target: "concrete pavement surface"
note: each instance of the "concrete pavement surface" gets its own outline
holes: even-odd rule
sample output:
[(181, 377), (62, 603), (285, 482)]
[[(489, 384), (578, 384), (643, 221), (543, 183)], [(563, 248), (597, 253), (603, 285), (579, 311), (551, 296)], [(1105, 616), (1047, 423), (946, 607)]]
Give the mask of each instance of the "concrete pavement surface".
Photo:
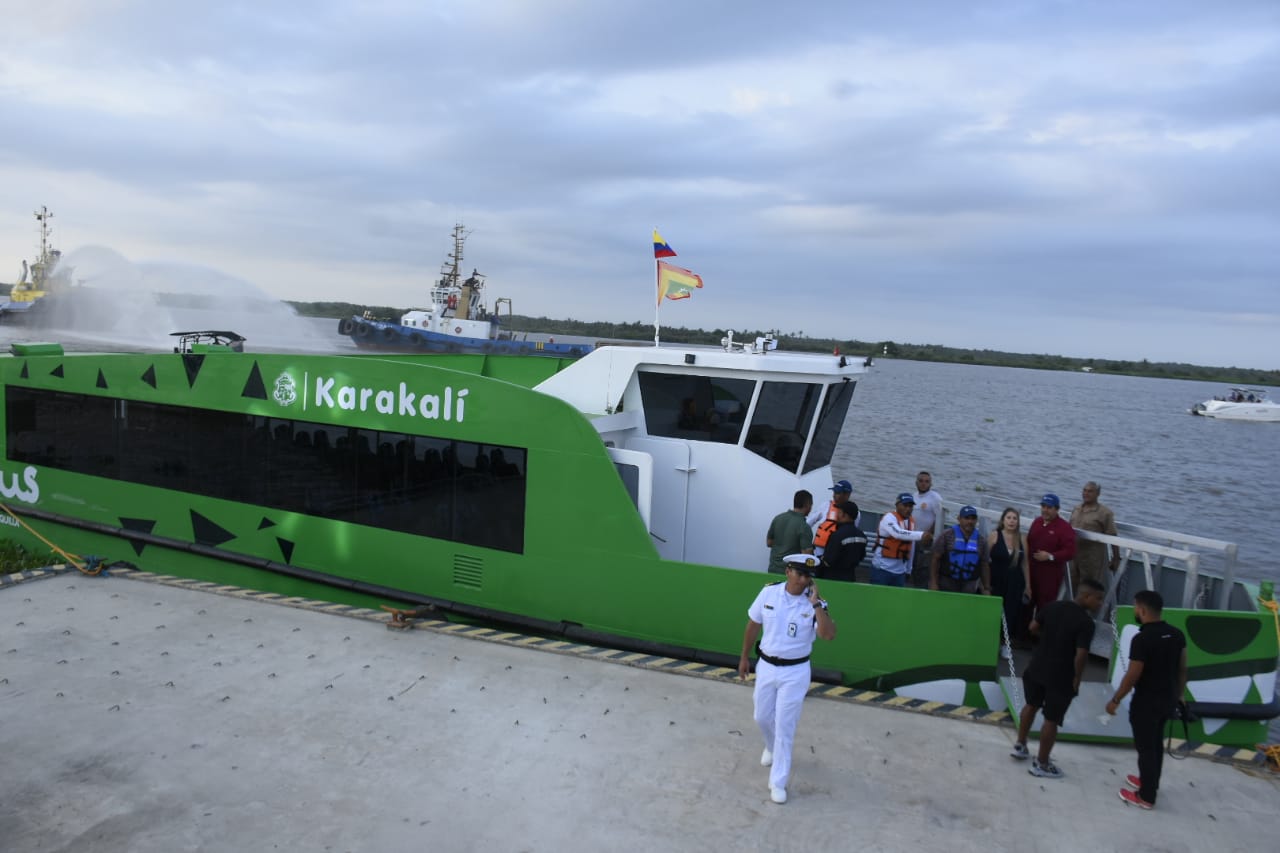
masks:
[(1008, 756), (1013, 730), (812, 696), (805, 702), (787, 805), (771, 804), (749, 688), (730, 680), (689, 677), (425, 631), (390, 631), (377, 622), (121, 578), (90, 578), (72, 574), (0, 587), (0, 851), (22, 851), (597, 851), (814, 850), (915, 851), (1258, 851), (1275, 848), (1280, 782), (1272, 775), (1199, 759), (1167, 760), (1158, 808), (1147, 813), (1122, 804), (1116, 793), (1136, 763), (1131, 749), (1061, 743), (1054, 752), (1065, 780), (1040, 780)]

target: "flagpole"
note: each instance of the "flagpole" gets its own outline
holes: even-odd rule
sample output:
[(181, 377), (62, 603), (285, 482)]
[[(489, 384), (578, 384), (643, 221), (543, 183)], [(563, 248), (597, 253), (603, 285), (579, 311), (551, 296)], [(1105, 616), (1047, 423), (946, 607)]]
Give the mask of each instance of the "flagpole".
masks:
[(655, 328), (654, 341), (655, 348), (659, 346), (659, 313), (662, 301), (661, 286), (660, 278), (661, 274), (659, 262), (655, 257), (655, 292), (657, 296), (657, 300), (655, 310), (655, 319), (654, 326)]

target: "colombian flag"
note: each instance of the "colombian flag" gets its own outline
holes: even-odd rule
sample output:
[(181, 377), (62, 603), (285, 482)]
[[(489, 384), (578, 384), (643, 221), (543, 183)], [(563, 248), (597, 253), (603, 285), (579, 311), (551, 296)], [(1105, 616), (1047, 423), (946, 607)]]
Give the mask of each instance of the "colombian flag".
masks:
[(660, 306), (664, 297), (672, 300), (688, 298), (694, 288), (699, 289), (703, 287), (703, 282), (700, 276), (689, 270), (660, 261), (658, 261), (658, 305)]
[(655, 259), (659, 259), (667, 257), (674, 257), (677, 253), (665, 242), (656, 229), (653, 230), (653, 242)]

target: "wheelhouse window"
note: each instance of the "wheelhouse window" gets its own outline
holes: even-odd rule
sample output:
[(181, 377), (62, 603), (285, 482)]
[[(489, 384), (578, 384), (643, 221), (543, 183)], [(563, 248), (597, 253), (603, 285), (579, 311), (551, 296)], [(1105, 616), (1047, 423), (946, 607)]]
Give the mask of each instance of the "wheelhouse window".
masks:
[(6, 447), (8, 460), (95, 476), (518, 553), (523, 553), (527, 449), (424, 436), (23, 388), (6, 388)]
[(823, 401), (812, 443), (804, 464), (805, 473), (830, 464), (852, 397), (855, 385), (853, 380), (827, 386), (826, 396)]
[(670, 374), (643, 372), (638, 377), (649, 435), (732, 444), (738, 442), (756, 384), (754, 380), (721, 378), (684, 374)]
[(747, 433), (746, 448), (791, 472), (797, 472), (823, 385), (805, 383), (766, 381), (762, 386), (757, 406)]

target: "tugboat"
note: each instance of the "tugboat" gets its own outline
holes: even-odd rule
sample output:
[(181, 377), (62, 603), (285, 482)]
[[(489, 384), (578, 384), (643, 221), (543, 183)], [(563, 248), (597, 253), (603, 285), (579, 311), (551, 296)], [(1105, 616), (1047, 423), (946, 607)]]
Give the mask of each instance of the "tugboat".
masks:
[(396, 322), (374, 319), (368, 311), (362, 316), (343, 317), (338, 326), (339, 334), (350, 337), (358, 348), (395, 352), (488, 353), (553, 356), (563, 358), (579, 358), (594, 348), (590, 345), (558, 343), (551, 341), (533, 341), (518, 338), (510, 331), (503, 329), (499, 309), (505, 305), (507, 320), (511, 318), (511, 299), (496, 298), (491, 312), (484, 301), (485, 277), (476, 271), (464, 279), (461, 271), (465, 241), (468, 233), (459, 223), (453, 230), (454, 248), (442, 267), (441, 276), (430, 291), (429, 303), (426, 308), (409, 310)]
[(51, 247), (49, 221), (54, 215), (43, 205), (34, 215), (39, 223), (40, 241), (38, 258), (30, 265), (24, 260), (20, 278), (13, 286), (7, 301), (0, 303), (0, 321), (10, 323), (29, 323), (44, 313), (45, 301), (49, 295), (66, 287), (70, 282), (70, 268), (58, 268), (62, 252)]

